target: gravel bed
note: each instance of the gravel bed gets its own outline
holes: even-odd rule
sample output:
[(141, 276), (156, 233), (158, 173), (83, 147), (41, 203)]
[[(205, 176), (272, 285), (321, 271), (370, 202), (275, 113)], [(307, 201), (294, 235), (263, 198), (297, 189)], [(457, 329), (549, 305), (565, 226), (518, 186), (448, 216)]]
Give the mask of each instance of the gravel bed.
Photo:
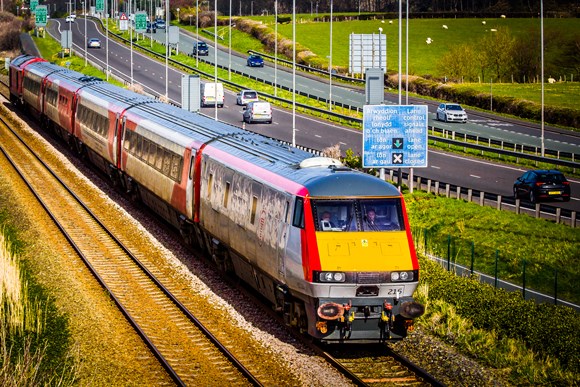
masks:
[[(137, 207), (115, 191), (79, 160), (62, 156), (58, 150), (62, 148), (61, 143), (54, 143), (49, 137), (47, 148), (81, 183), (97, 191), (103, 191), (99, 195), (108, 211), (119, 211), (117, 216), (130, 219), (138, 234), (164, 253), (168, 268), (175, 271), (177, 276), (185, 278), (192, 292), (204, 296), (216, 309), (225, 314), (240, 336), (252, 342), (259, 349), (255, 355), (259, 362), (260, 356), (266, 361), (273, 361), (290, 377), (279, 385), (286, 385), (291, 379), (292, 385), (315, 386), (335, 386), (352, 384), (324, 361), (294, 339), (285, 327), (270, 319), (254, 302), (223, 281), (222, 277), (206, 262), (193, 259), (190, 252), (173, 233), (168, 233), (165, 225), (140, 211)], [(499, 373), (494, 374), (474, 361), (460, 354), (451, 347), (418, 328), (405, 341), (391, 345), (394, 349), (422, 367), (446, 385), (475, 386), (504, 386)], [(132, 354), (141, 344), (126, 338), (128, 329), (106, 301), (95, 301), (100, 290), (94, 288), (90, 297), (76, 297), (72, 299), (61, 299), (59, 303), (70, 318), (75, 342), (84, 341), (94, 346), (99, 344), (88, 338), (102, 334), (98, 330), (110, 323), (113, 327), (106, 332), (111, 335), (103, 345), (112, 345), (115, 351)], [(150, 384), (158, 376), (144, 375), (138, 364), (127, 364), (138, 359), (134, 355), (123, 358), (114, 357), (104, 361), (110, 369), (100, 369), (93, 364), (103, 364), (101, 357), (111, 356), (110, 350), (89, 348), (85, 345), (79, 345), (84, 382), (97, 385), (110, 384), (111, 368), (116, 376), (122, 373), (122, 369), (137, 369), (135, 373), (125, 372), (115, 385)], [(76, 320), (85, 319), (84, 313), (73, 312), (79, 304), (85, 307), (92, 307), (91, 315), (94, 320), (93, 328)], [(84, 268), (63, 271), (64, 263), (59, 263), (55, 269), (62, 271), (58, 276), (73, 276)], [(36, 215), (30, 218), (31, 223), (42, 221)], [(26, 203), (19, 203), (22, 213), (26, 213)], [(29, 200), (15, 194), (13, 200)], [(0, 190), (5, 191), (7, 182), (3, 181)], [(36, 132), (31, 131), (32, 135), (41, 138)], [(67, 281), (76, 281), (68, 277)], [(36, 237), (39, 241), (45, 239)]]

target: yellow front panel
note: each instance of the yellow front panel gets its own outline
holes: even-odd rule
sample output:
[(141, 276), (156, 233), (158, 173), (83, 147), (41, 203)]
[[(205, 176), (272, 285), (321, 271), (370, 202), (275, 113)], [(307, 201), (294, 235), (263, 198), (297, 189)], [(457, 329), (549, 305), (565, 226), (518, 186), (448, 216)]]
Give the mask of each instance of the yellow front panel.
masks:
[(316, 232), (322, 271), (346, 271), (369, 272), (401, 270), (411, 270), (413, 269), (406, 231), (391, 231), (387, 232)]

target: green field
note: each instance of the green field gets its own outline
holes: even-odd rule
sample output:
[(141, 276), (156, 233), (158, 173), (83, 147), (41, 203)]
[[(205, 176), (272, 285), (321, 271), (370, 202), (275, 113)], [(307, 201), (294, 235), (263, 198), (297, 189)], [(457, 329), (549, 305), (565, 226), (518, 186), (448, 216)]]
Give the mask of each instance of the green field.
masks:
[[(486, 25), (481, 24), (484, 19), (476, 18), (472, 19), (409, 19), (409, 73), (420, 76), (431, 75), (444, 78), (444, 73), (437, 73), (437, 63), (450, 48), (457, 45), (470, 43), (475, 44), (493, 29), (507, 28), (516, 37), (539, 37), (540, 19), (485, 19)], [(387, 35), (387, 66), (389, 71), (397, 71), (399, 55), (398, 19), (393, 20), (354, 21), (333, 22), (333, 46), (332, 59), (333, 65), (348, 67), (349, 53), (349, 37), (350, 33), (361, 34), (379, 33), (379, 28), (383, 28), (383, 33)], [(296, 24), (296, 41), (309, 49), (321, 58), (325, 58), (330, 55), (330, 22), (305, 22)], [(577, 37), (580, 33), (580, 19), (544, 19), (545, 49), (545, 62), (549, 61), (552, 55), (558, 55), (558, 48), (554, 43), (565, 37)], [(292, 39), (292, 24), (279, 24), (277, 33)], [(402, 60), (403, 73), (405, 69), (405, 20), (403, 20), (402, 31), (403, 35)], [(570, 78), (570, 74), (545, 74), (554, 78), (565, 77)], [(273, 23), (274, 17), (263, 17), (264, 23)], [(433, 41), (430, 45), (426, 43), (428, 37)], [(541, 44), (538, 40), (538, 52)]]
[[(507, 28), (513, 37), (537, 39), (538, 53), (540, 49), (540, 19), (485, 19), (486, 24), (482, 24), (483, 19), (409, 19), (409, 54), (408, 58), (409, 74), (430, 77), (443, 78), (447, 75), (438, 68), (438, 64), (443, 56), (452, 48), (464, 44), (471, 44), (475, 45), (493, 29)], [(333, 22), (333, 43), (332, 66), (348, 69), (349, 53), (349, 37), (350, 33), (365, 34), (378, 33), (380, 27), (387, 36), (387, 66), (389, 72), (397, 72), (399, 64), (398, 19), (382, 20)], [(553, 65), (545, 67), (545, 104), (576, 109), (580, 106), (580, 76), (568, 73)], [(330, 22), (314, 22), (309, 15), (298, 15), (296, 26), (296, 41), (314, 53), (324, 62), (328, 63), (327, 56), (330, 56)], [(550, 63), (561, 54), (561, 42), (576, 39), (580, 34), (580, 19), (544, 19), (545, 63)], [(511, 77), (490, 84), (489, 79), (478, 83), (467, 83), (460, 86), (474, 89), (497, 96), (510, 96), (531, 101), (541, 103), (541, 83), (511, 84)], [(233, 28), (232, 35), (232, 46), (235, 51), (244, 53), (250, 50), (269, 52), (260, 41)], [(278, 24), (278, 35), (292, 39), (292, 23)], [(218, 27), (219, 43), (228, 47), (228, 27)], [(256, 17), (251, 18), (261, 21), (274, 31), (274, 16)], [(405, 40), (403, 35), (401, 72), (406, 72), (405, 53)], [(548, 85), (547, 80), (551, 77), (561, 82)], [(402, 32), (404, 36), (406, 28), (403, 18)], [(426, 43), (427, 38), (433, 39), (431, 44)], [(199, 32), (206, 39), (209, 35)], [(206, 30), (213, 31), (213, 27)]]

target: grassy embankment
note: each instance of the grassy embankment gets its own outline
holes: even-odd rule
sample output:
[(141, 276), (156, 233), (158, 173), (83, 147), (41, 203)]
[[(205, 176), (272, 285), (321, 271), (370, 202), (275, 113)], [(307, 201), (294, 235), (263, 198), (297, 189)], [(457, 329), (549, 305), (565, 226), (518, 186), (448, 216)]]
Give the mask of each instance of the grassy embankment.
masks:
[(34, 275), (26, 266), (20, 255), (26, 249), (26, 245), (18, 236), (18, 225), (12, 224), (14, 220), (5, 208), (0, 207), (0, 376), (0, 386), (29, 386), (57, 384), (63, 386), (74, 385), (76, 370), (73, 357), (69, 356), (71, 344), (68, 337), (66, 319), (56, 310), (53, 302), (44, 290), (35, 284)]

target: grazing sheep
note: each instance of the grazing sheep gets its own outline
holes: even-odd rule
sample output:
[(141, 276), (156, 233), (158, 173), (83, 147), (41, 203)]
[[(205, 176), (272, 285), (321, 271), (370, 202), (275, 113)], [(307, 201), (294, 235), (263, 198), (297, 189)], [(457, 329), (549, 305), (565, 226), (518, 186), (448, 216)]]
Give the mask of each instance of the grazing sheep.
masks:
[(556, 82), (557, 81), (553, 78), (551, 77), (549, 78), (548, 79), (548, 83), (552, 84)]
[(446, 25), (442, 25), (443, 30), (444, 29), (448, 29), (448, 26)]
[(507, 16), (502, 14), (501, 17), (502, 18), (504, 18), (505, 20), (506, 17)]
[(482, 25), (486, 25), (486, 21), (482, 21)]
[(497, 32), (497, 29), (490, 29), (491, 32)]
[(427, 45), (428, 44), (431, 44), (433, 41), (429, 36), (426, 40)]

